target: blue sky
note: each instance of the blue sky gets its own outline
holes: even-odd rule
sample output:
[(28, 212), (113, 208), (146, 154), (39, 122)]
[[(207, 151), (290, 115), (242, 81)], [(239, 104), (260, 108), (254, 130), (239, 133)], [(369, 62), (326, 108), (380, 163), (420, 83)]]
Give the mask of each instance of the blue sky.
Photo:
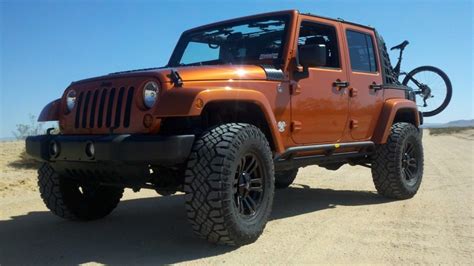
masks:
[[(351, 21), (376, 27), (390, 47), (406, 39), (410, 40), (404, 59), (403, 69), (408, 70), (420, 65), (432, 65), (440, 67), (450, 76), (454, 89), (452, 102), (446, 111), (426, 122), (446, 122), (452, 120), (473, 118), (473, 13), (472, 1), (267, 1), (89, 1), (10, 1), (0, 0), (1, 58), (0, 75), (0, 138), (11, 136), (16, 124), (28, 122), (28, 114), (39, 114), (43, 106), (61, 96), (62, 92), (72, 81), (122, 70), (160, 66), (166, 64), (182, 30), (203, 24), (240, 16), (285, 9), (294, 9), (330, 17), (338, 17)], [(396, 55), (392, 53), (392, 62)]]

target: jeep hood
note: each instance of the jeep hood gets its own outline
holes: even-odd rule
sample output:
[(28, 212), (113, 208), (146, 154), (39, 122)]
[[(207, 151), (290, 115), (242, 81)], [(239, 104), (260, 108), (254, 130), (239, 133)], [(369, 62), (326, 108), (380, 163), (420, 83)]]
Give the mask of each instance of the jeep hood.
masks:
[(253, 65), (216, 65), (214, 66), (197, 66), (168, 68), (160, 68), (137, 70), (119, 72), (93, 78), (81, 80), (73, 83), (80, 83), (94, 81), (106, 81), (119, 78), (138, 77), (157, 77), (163, 82), (173, 82), (170, 76), (172, 70), (177, 71), (183, 82), (190, 81), (228, 80), (266, 80), (269, 71), (282, 73), (281, 71), (274, 69), (268, 69), (261, 66)]
[[(181, 78), (184, 82), (189, 81), (196, 81), (219, 80), (263, 80), (267, 78), (265, 71), (262, 67), (258, 66), (227, 66), (229, 65), (224, 66), (220, 65), (221, 66), (208, 66), (188, 67), (184, 67), (174, 68), (173, 70), (177, 71)], [(160, 72), (163, 72), (170, 82), (169, 76), (168, 76), (172, 69), (168, 68), (160, 70)]]

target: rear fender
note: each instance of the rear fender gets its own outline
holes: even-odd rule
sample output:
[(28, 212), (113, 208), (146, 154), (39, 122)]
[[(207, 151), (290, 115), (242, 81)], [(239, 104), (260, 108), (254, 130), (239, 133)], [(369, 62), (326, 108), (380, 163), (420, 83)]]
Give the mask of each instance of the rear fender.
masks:
[[(392, 126), (394, 122), (409, 122), (413, 124), (418, 128), (420, 124), (420, 119), (418, 110), (415, 102), (409, 100), (403, 99), (389, 99), (384, 103), (381, 114), (372, 139), (374, 143), (378, 144), (382, 144), (386, 143)], [(394, 121), (398, 114), (402, 113), (403, 111), (405, 119), (398, 121)]]

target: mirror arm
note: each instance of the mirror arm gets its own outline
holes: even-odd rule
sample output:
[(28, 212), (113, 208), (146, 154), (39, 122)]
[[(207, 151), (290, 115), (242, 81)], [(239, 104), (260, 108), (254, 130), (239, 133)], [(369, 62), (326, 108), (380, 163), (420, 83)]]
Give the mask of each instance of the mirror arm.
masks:
[(296, 68), (294, 72), (293, 79), (296, 81), (306, 78), (310, 77), (309, 76), (308, 66), (305, 66), (300, 63), (299, 56), (299, 52), (297, 48), (296, 51), (294, 60), (292, 60)]

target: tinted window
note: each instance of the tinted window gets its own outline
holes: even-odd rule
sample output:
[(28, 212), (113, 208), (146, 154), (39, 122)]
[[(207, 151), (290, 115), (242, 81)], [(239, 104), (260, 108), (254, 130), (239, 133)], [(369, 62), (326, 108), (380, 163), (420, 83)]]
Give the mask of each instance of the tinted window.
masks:
[(264, 17), (256, 19), (239, 21), (232, 23), (220, 24), (200, 30), (186, 32), (181, 38), (169, 62), (169, 66), (202, 65), (233, 64), (281, 64), (285, 39), (288, 16), (279, 16), (277, 17)]
[(350, 55), (351, 67), (353, 71), (372, 72), (377, 72), (377, 67), (375, 57), (374, 48), (371, 36), (363, 33), (347, 30), (347, 38), (349, 50)]
[(204, 62), (213, 60), (219, 57), (219, 53), (220, 47), (218, 47), (215, 49), (210, 49), (208, 44), (206, 43), (194, 42), (189, 42), (187, 48), (186, 48), (182, 57), (181, 62), (183, 64), (190, 64), (196, 62)]
[(307, 45), (318, 45), (326, 47), (326, 64), (322, 67), (340, 68), (338, 46), (336, 34), (336, 30), (334, 27), (327, 25), (317, 24), (309, 22), (302, 22), (300, 29), (300, 34), (298, 40), (298, 48)]

